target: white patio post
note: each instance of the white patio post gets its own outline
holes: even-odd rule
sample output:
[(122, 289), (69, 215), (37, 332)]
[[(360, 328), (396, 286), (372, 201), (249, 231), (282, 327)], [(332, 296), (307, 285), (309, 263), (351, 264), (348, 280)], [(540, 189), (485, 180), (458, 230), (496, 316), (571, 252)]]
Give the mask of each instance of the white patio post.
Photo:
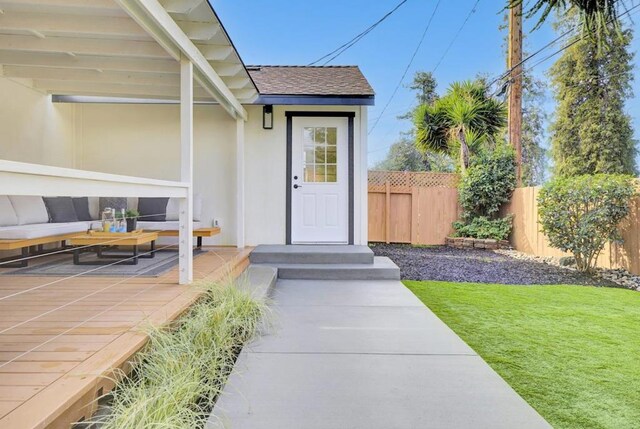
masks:
[(237, 248), (244, 248), (245, 244), (245, 166), (245, 122), (243, 118), (239, 117), (236, 120), (236, 157), (237, 164), (236, 168), (237, 172), (236, 191), (237, 243)]
[(180, 114), (181, 136), (181, 181), (189, 184), (187, 198), (180, 199), (179, 230), (179, 283), (182, 285), (191, 283), (193, 279), (193, 181), (193, 63), (183, 55), (180, 61)]

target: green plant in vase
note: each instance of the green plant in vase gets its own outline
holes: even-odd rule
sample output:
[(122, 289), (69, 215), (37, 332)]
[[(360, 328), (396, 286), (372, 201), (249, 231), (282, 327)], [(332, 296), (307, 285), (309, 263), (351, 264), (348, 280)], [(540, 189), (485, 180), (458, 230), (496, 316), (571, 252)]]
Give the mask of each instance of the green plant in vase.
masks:
[(127, 227), (127, 232), (132, 232), (136, 230), (137, 228), (137, 223), (138, 217), (140, 216), (139, 211), (130, 209), (125, 212), (125, 216)]

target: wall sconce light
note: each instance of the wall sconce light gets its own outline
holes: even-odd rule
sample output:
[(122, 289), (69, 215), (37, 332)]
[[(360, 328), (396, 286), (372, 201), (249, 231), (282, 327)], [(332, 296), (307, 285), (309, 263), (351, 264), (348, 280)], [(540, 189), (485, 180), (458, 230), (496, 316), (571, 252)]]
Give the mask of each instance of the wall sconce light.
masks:
[(263, 108), (263, 129), (273, 129), (273, 106), (271, 105), (264, 105)]

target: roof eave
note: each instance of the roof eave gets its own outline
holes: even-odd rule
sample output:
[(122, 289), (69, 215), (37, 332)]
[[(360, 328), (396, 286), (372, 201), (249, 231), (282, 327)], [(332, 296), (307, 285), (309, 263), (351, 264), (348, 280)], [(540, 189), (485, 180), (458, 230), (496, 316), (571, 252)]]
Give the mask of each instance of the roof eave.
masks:
[(317, 95), (285, 94), (262, 94), (251, 104), (258, 105), (312, 105), (355, 106), (371, 106), (375, 105), (375, 95)]

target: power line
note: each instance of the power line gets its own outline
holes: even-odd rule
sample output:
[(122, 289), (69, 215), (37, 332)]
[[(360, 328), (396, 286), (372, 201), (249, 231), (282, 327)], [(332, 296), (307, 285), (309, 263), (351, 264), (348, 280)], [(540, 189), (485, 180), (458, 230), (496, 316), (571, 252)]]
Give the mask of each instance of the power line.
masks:
[[(427, 33), (432, 23), (439, 6), (442, 0), (438, 0), (423, 32), (418, 44), (411, 57), (409, 62), (406, 67), (402, 75), (391, 96), (383, 108), (380, 114), (369, 131), (368, 132), (368, 136), (375, 129), (380, 119), (381, 118), (400, 88), (416, 56), (419, 51)], [(479, 0), (475, 3), (479, 2)]]
[[(422, 38), (417, 48), (399, 83), (396, 87), (392, 95), (383, 108), (381, 112), (370, 129), (368, 133), (370, 135), (376, 127), (381, 119), (384, 115), (386, 110), (393, 99), (407, 74), (408, 70), (412, 63), (431, 23), (434, 17), (441, 0), (439, 0), (433, 12), (422, 36)], [(476, 11), (480, 0), (476, 0), (472, 8), (467, 15), (465, 19), (446, 49), (436, 65), (432, 71), (433, 74), (442, 62), (459, 36), (471, 17)]]
[[(567, 36), (579, 30), (580, 24), (577, 25), (577, 26), (566, 31), (531, 54), (515, 65), (510, 68), (488, 84), (490, 86), (507, 77), (516, 69), (525, 63), (560, 41)], [(583, 34), (564, 47), (550, 56), (556, 55), (586, 37), (587, 35)], [(640, 3), (630, 8), (625, 10), (625, 12), (616, 17), (619, 19), (630, 14), (636, 8), (640, 7)], [(613, 18), (606, 23), (608, 24), (613, 23)], [(547, 58), (541, 62), (545, 62)], [(617, 2), (622, 0), (616, 0)], [(539, 62), (535, 64), (541, 63)]]
[(457, 32), (454, 36), (447, 48), (432, 71), (434, 73), (439, 67), (446, 56), (464, 28), (471, 17), (476, 11), (480, 0), (477, 0), (460, 27)]
[(394, 7), (394, 8), (387, 13), (381, 18), (373, 24), (350, 40), (334, 50), (312, 62), (308, 64), (309, 66), (314, 65), (329, 57), (331, 57), (321, 65), (325, 65), (336, 59), (340, 55), (350, 48), (363, 38), (380, 24), (388, 18), (394, 13), (403, 5), (409, 0), (403, 0)]
[[(490, 86), (509, 75), (512, 71), (526, 62), (538, 55), (578, 29), (579, 29), (579, 25), (563, 33), (527, 57), (491, 82), (488, 86)], [(538, 61), (531, 66), (527, 68), (528, 71), (532, 70), (536, 67), (552, 58), (572, 46), (585, 38), (587, 36), (583, 35), (573, 40), (569, 43)], [(640, 11), (632, 12), (636, 9), (640, 7), (640, 3), (633, 6), (617, 17), (621, 18), (628, 15), (630, 17)], [(370, 151), (368, 153), (377, 152), (384, 149), (388, 149), (392, 145), (387, 145), (387, 146)], [(495, 96), (503, 90), (502, 86), (491, 95)], [(514, 77), (517, 77), (525, 73), (525, 68), (522, 66), (522, 71)], [(382, 117), (382, 113), (377, 119), (378, 120)]]
[[(536, 67), (545, 62), (569, 48), (579, 42), (583, 40), (587, 36), (583, 34), (582, 36), (576, 38), (564, 46), (558, 49), (527, 68), (528, 72), (532, 70)], [(617, 18), (621, 18), (628, 15), (630, 17), (640, 11), (635, 11), (633, 14), (632, 12), (640, 7), (640, 3), (628, 9)], [(513, 77), (518, 77), (525, 73), (525, 68), (523, 67), (519, 74)], [(501, 88), (492, 95), (495, 95), (503, 89)], [(527, 57), (531, 58), (532, 56)]]

